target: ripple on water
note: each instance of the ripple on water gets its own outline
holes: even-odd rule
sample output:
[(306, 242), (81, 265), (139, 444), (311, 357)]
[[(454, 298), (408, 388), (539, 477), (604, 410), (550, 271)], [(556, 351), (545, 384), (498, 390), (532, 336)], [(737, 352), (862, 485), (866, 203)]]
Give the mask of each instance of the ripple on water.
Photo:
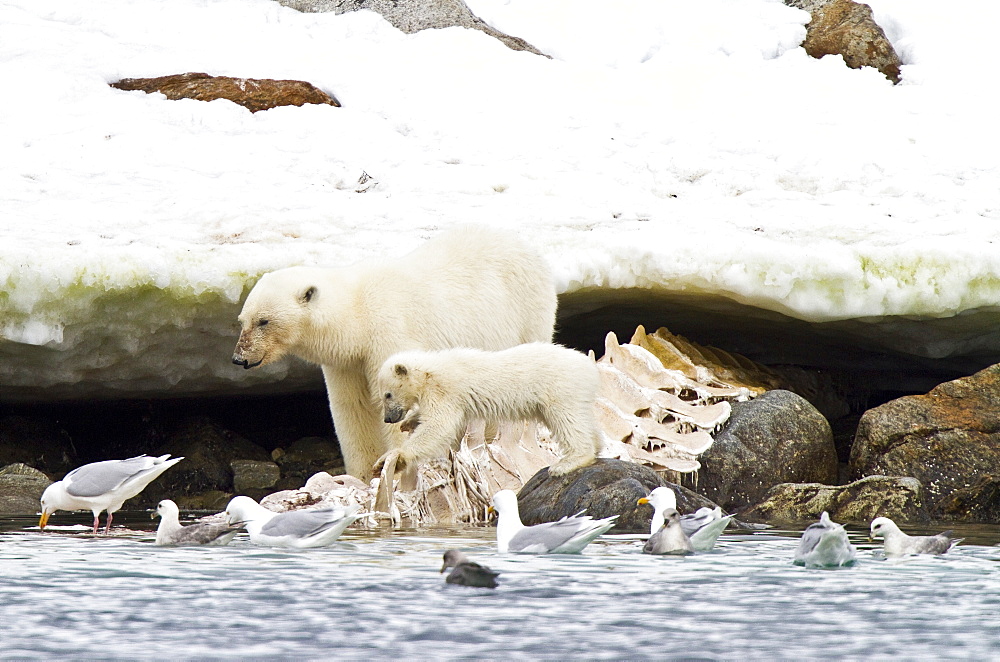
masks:
[[(640, 538), (600, 540), (578, 556), (497, 555), (491, 529), (349, 532), (331, 548), (291, 551), (252, 547), (243, 534), (225, 548), (157, 548), (148, 529), (106, 538), (71, 532), (41, 532), (10, 525), (0, 536), (0, 657), (200, 658), (359, 657), (550, 659), (650, 659), (815, 658), (920, 657), (991, 658), (999, 648), (1000, 567), (997, 548), (966, 544), (946, 556), (893, 561), (878, 558), (878, 546), (860, 545), (857, 565), (820, 571), (792, 565), (797, 533), (725, 534), (714, 552), (684, 557), (653, 557), (642, 554)], [(496, 591), (447, 585), (439, 572), (443, 550), (456, 547), (502, 573)]]

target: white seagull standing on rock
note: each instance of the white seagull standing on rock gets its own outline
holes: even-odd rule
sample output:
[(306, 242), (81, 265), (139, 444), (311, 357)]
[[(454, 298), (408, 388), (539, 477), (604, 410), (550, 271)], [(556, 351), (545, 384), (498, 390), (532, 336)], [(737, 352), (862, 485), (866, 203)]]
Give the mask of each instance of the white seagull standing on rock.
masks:
[(358, 514), (359, 506), (287, 511), (280, 513), (269, 510), (248, 496), (237, 496), (230, 501), (225, 512), (229, 524), (243, 523), (253, 544), (277, 547), (306, 548), (327, 546), (335, 542), (349, 525), (364, 515)]
[(810, 567), (834, 567), (852, 564), (856, 557), (856, 548), (850, 543), (843, 525), (833, 522), (826, 511), (823, 511), (819, 522), (809, 525), (804, 531), (794, 558), (794, 564)]
[(242, 526), (225, 523), (196, 523), (185, 526), (180, 524), (179, 517), (179, 508), (173, 500), (161, 500), (151, 517), (161, 517), (156, 534), (156, 545), (203, 545), (218, 546), (227, 545), (235, 536)]
[(596, 520), (581, 513), (564, 517), (559, 520), (530, 526), (523, 525), (520, 519), (517, 498), (512, 490), (501, 490), (494, 495), (490, 511), (498, 514), (497, 535), (498, 551), (502, 553), (510, 552), (540, 554), (553, 553), (579, 553), (593, 540), (613, 527), (618, 515)]
[(880, 536), (883, 540), (883, 546), (886, 557), (897, 557), (918, 554), (944, 554), (964, 539), (950, 538), (950, 531), (943, 532), (932, 536), (911, 536), (905, 533), (890, 519), (886, 517), (878, 517), (871, 522), (870, 529), (870, 540)]
[[(680, 517), (680, 524), (684, 532), (689, 538), (694, 549), (698, 551), (707, 551), (712, 549), (722, 532), (728, 525), (732, 519), (732, 515), (724, 516), (718, 506), (714, 509), (704, 507), (699, 509), (693, 514), (685, 515)], [(653, 489), (649, 496), (638, 499), (637, 505), (648, 504), (652, 505), (654, 509), (650, 527), (651, 536), (655, 534), (664, 526), (666, 510), (676, 509), (676, 496), (673, 490), (667, 487), (662, 486)]]
[(41, 496), (41, 515), (38, 526), (44, 530), (50, 515), (58, 510), (91, 510), (94, 515), (93, 534), (98, 532), (99, 514), (106, 510), (108, 514), (104, 534), (109, 532), (114, 513), (120, 509), (125, 501), (139, 494), (152, 481), (169, 468), (184, 458), (180, 457), (170, 459), (170, 454), (157, 457), (142, 455), (124, 460), (107, 460), (81, 466), (68, 473), (63, 479), (48, 486)]

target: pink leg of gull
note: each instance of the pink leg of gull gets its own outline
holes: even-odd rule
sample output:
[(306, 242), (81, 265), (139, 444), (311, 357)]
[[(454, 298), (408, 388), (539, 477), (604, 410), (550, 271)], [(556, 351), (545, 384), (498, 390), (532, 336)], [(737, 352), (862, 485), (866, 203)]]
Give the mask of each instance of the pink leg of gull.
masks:
[(109, 532), (111, 524), (113, 517), (112, 513), (109, 510), (106, 523), (105, 530), (105, 535), (109, 534)]
[(99, 524), (99, 513), (95, 514), (93, 528), (93, 534), (97, 535)]

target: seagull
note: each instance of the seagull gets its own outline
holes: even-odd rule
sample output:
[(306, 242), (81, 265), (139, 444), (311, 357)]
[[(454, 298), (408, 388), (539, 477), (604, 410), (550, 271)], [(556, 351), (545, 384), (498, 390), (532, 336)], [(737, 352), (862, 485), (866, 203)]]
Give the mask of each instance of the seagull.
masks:
[(167, 499), (160, 501), (151, 518), (159, 516), (161, 520), (157, 528), (156, 545), (203, 545), (220, 546), (229, 544), (242, 526), (225, 523), (196, 523), (184, 526), (179, 523), (179, 509), (174, 501)]
[(497, 492), (493, 497), (490, 512), (498, 513), (497, 536), (498, 551), (502, 553), (510, 552), (539, 554), (552, 553), (578, 553), (593, 540), (613, 527), (618, 515), (596, 520), (581, 513), (564, 517), (557, 521), (528, 526), (522, 524), (519, 515), (517, 498), (513, 491), (504, 489)]
[(874, 540), (877, 536), (883, 538), (883, 546), (886, 557), (896, 557), (917, 554), (944, 554), (965, 539), (955, 539), (950, 536), (951, 530), (931, 536), (911, 536), (905, 533), (890, 519), (886, 517), (878, 517), (871, 522), (870, 529), (870, 539)]
[(642, 553), (662, 555), (668, 554), (677, 555), (685, 555), (693, 553), (695, 550), (690, 539), (683, 529), (681, 516), (675, 508), (669, 508), (663, 514), (665, 523), (660, 529), (649, 537), (643, 548)]
[(178, 457), (171, 459), (167, 453), (159, 457), (143, 455), (124, 460), (107, 460), (81, 466), (68, 473), (63, 479), (48, 486), (41, 496), (41, 516), (39, 522), (40, 529), (44, 530), (50, 515), (58, 510), (91, 510), (94, 515), (94, 535), (98, 532), (100, 512), (106, 510), (108, 514), (104, 534), (109, 532), (114, 513), (120, 509), (125, 501), (139, 494), (145, 487), (166, 470), (184, 458)]
[(242, 523), (254, 544), (278, 547), (305, 548), (326, 546), (336, 541), (349, 525), (364, 515), (357, 514), (359, 506), (290, 511), (279, 513), (269, 510), (247, 496), (237, 496), (230, 501), (225, 512), (230, 524)]
[[(694, 549), (698, 551), (707, 551), (712, 549), (724, 529), (728, 526), (733, 516), (723, 516), (721, 508), (717, 507), (713, 509), (702, 506), (693, 514), (681, 516), (680, 521), (684, 532), (690, 539)], [(638, 499), (637, 505), (649, 503), (654, 507), (654, 511), (650, 527), (651, 535), (656, 533), (663, 527), (665, 519), (664, 514), (668, 509), (676, 509), (676, 495), (672, 489), (662, 486), (654, 489), (649, 496)]]
[(794, 558), (794, 564), (810, 567), (827, 567), (848, 565), (854, 562), (856, 555), (856, 548), (849, 542), (847, 534), (843, 526), (831, 521), (827, 512), (823, 511), (819, 521), (808, 526), (804, 531)]
[(453, 568), (446, 578), (446, 583), (485, 588), (496, 588), (498, 584), (497, 579), (500, 573), (478, 563), (472, 561), (461, 551), (452, 549), (445, 552), (443, 556), (443, 564), (440, 572), (444, 573), (446, 569)]

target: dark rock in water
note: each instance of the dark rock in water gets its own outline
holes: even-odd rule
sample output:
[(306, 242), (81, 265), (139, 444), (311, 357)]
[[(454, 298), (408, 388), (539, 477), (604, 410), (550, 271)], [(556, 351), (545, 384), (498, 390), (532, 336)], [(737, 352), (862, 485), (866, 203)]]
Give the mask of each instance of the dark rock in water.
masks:
[(254, 113), (280, 106), (301, 106), (305, 104), (341, 105), (336, 99), (305, 81), (225, 77), (193, 72), (150, 78), (127, 78), (110, 84), (115, 88), (127, 91), (159, 92), (171, 100), (190, 99), (202, 101), (226, 99), (244, 107)]
[(440, 29), (455, 26), (479, 30), (499, 40), (512, 49), (542, 55), (536, 48), (522, 39), (500, 32), (475, 15), (463, 0), (278, 0), (280, 4), (304, 12), (333, 12), (338, 14), (366, 9), (377, 12), (397, 29), (405, 33), (413, 33), (427, 29)]
[(0, 466), (21, 463), (36, 468), (54, 478), (61, 478), (65, 473), (79, 465), (76, 451), (68, 434), (56, 422), (31, 418), (25, 416), (13, 415), (0, 419)]
[(595, 463), (561, 476), (550, 476), (547, 468), (543, 468), (528, 480), (517, 495), (521, 520), (526, 525), (548, 522), (586, 510), (586, 514), (597, 519), (619, 514), (613, 532), (648, 533), (653, 509), (647, 505), (637, 505), (637, 500), (648, 495), (655, 487), (664, 486), (672, 488), (677, 494), (678, 510), (690, 513), (703, 506), (716, 507), (710, 501), (685, 488), (667, 482), (650, 468), (640, 464), (612, 459), (598, 459)]
[(782, 484), (771, 487), (763, 501), (742, 512), (740, 516), (748, 520), (792, 522), (817, 519), (824, 510), (835, 520), (841, 522), (847, 521), (867, 524), (876, 517), (887, 516), (897, 520), (915, 523), (926, 523), (930, 518), (922, 502), (922, 487), (916, 479), (908, 477), (871, 476), (846, 485), (834, 486), (815, 483)]
[(942, 498), (938, 505), (942, 518), (959, 521), (996, 523), (1000, 522), (1000, 476), (986, 474), (967, 487), (957, 488), (948, 495)]
[(153, 453), (157, 455), (169, 453), (175, 456), (185, 456), (183, 460), (148, 486), (142, 493), (129, 502), (136, 507), (152, 507), (165, 498), (176, 500), (182, 495), (191, 495), (213, 490), (233, 493), (233, 475), (231, 466), (233, 461), (246, 459), (266, 462), (270, 461), (269, 454), (263, 449), (205, 417), (191, 417), (182, 422), (176, 430), (167, 433), (167, 441)]
[(807, 400), (789, 391), (773, 389), (748, 402), (734, 403), (731, 417), (715, 438), (714, 445), (699, 457), (702, 467), (698, 475), (699, 492), (719, 504), (725, 512), (733, 512), (763, 500), (769, 489), (776, 484), (810, 482), (831, 484), (836, 482), (838, 471), (836, 451), (829, 423)]
[(850, 0), (786, 0), (786, 4), (810, 11), (811, 20), (807, 26), (807, 36), (802, 45), (805, 51), (814, 58), (821, 58), (826, 55), (841, 55), (848, 66), (855, 69), (867, 66), (875, 68), (894, 83), (899, 83), (901, 61), (881, 27), (875, 22), (870, 6)]
[(941, 384), (924, 395), (902, 397), (867, 411), (860, 420), (850, 459), (850, 476), (885, 475), (913, 476), (925, 487), (928, 510), (932, 517), (962, 521), (995, 523), (998, 509), (996, 481), (1000, 475), (1000, 364), (989, 367), (970, 376)]
[(52, 482), (44, 473), (22, 463), (16, 463), (0, 467), (0, 515), (34, 515), (39, 512), (41, 495)]

